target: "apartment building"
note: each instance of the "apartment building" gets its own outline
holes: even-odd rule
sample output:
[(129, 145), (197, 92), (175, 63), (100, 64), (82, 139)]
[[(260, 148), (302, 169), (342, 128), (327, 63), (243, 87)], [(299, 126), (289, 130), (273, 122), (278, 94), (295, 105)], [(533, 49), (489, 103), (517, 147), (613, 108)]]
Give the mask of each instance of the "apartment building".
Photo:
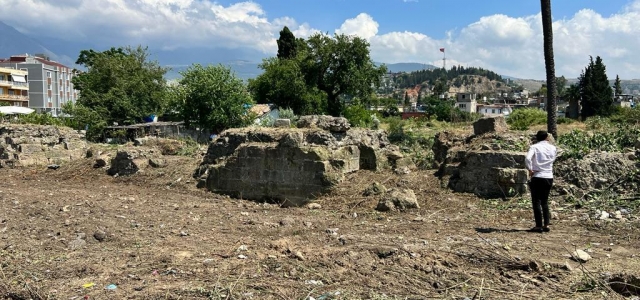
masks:
[(8, 68), (4, 68), (0, 67), (0, 102), (13, 106), (28, 107), (29, 103), (28, 90), (28, 72), (23, 70), (19, 70)]
[(27, 54), (23, 55), (14, 55), (7, 59), (0, 59), (0, 67), (10, 68), (27, 72), (29, 81), (28, 88), (28, 106), (38, 112), (47, 112), (54, 116), (59, 116), (63, 105), (68, 102), (76, 102), (78, 95), (71, 82), (73, 75), (73, 69), (54, 61), (51, 61), (47, 56), (38, 54), (33, 56)]
[(473, 93), (457, 93), (456, 102), (455, 106), (461, 110), (467, 112), (472, 113), (476, 113), (477, 111), (477, 104), (476, 97), (477, 99), (477, 94)]

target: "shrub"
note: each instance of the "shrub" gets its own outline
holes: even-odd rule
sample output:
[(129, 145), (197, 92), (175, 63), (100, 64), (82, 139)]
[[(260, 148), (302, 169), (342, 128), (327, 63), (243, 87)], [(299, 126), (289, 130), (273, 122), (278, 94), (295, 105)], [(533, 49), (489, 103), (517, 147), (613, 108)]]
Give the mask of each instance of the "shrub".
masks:
[(628, 147), (633, 147), (640, 133), (640, 127), (626, 127), (623, 125), (617, 125), (616, 130), (597, 132), (588, 132), (580, 130), (575, 130), (567, 134), (561, 135), (558, 140), (558, 143), (565, 152), (562, 154), (562, 158), (575, 158), (580, 159), (592, 151), (596, 151), (619, 152)]
[(389, 126), (388, 138), (393, 143), (399, 145), (403, 152), (407, 154), (418, 167), (423, 168), (429, 168), (432, 164), (434, 155), (433, 154), (432, 148), (434, 141), (434, 136), (421, 129), (425, 128), (425, 121), (418, 119), (403, 120), (397, 116), (393, 118), (388, 118)]
[(557, 124), (571, 124), (576, 122), (576, 120), (569, 118), (563, 117), (561, 117), (557, 119)]
[(351, 125), (355, 127), (363, 127), (368, 128), (373, 124), (373, 120), (371, 116), (371, 112), (367, 110), (364, 106), (358, 105), (350, 105), (343, 110), (344, 117), (348, 119)]
[(547, 112), (534, 108), (515, 109), (507, 118), (507, 122), (512, 130), (528, 130), (530, 126), (537, 125), (545, 124), (547, 121)]
[(275, 121), (273, 117), (269, 116), (263, 118), (261, 118), (259, 124), (260, 127), (273, 127)]
[(625, 124), (631, 124), (640, 125), (640, 107), (635, 106), (635, 108), (625, 107), (617, 107), (613, 115), (609, 118), (612, 123)]
[[(293, 109), (289, 108), (285, 108), (287, 109), (280, 109), (279, 112), (278, 118), (283, 119), (289, 119), (293, 127), (295, 125), (299, 118), (294, 112)], [(271, 126), (273, 125), (272, 123)]]
[(608, 118), (599, 116), (595, 116), (588, 118), (585, 122), (587, 128), (591, 130), (601, 130), (606, 129), (611, 127), (612, 125), (611, 121)]

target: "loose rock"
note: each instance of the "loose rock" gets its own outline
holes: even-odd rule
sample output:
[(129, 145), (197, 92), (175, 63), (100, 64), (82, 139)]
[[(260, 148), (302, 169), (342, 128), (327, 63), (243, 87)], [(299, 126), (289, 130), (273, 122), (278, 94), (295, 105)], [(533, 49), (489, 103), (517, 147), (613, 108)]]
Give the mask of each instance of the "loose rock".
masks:
[(584, 263), (592, 259), (592, 257), (586, 252), (582, 250), (579, 249), (574, 252), (573, 251), (572, 258), (576, 261)]
[(418, 205), (417, 199), (413, 190), (407, 189), (393, 189), (384, 194), (377, 207), (376, 210), (381, 211), (391, 211), (404, 210), (414, 208), (419, 208), (419, 203)]
[(106, 239), (107, 236), (105, 232), (101, 230), (97, 230), (93, 235), (93, 236), (97, 241), (102, 242)]

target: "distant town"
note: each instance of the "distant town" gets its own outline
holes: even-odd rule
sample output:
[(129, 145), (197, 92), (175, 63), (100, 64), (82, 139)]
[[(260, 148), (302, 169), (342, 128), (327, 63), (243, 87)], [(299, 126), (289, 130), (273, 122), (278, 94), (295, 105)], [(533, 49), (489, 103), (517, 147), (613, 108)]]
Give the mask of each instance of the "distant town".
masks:
[[(437, 67), (429, 65), (422, 70), (394, 72), (390, 71), (384, 75), (376, 94), (379, 99), (395, 100), (398, 110), (404, 118), (418, 117), (426, 113), (425, 100), (429, 97), (437, 97), (442, 100), (450, 100), (453, 106), (463, 112), (479, 114), (483, 116), (507, 116), (516, 109), (530, 107), (545, 110), (546, 94), (541, 92), (545, 87), (544, 81), (504, 78), (490, 71), (475, 68), (471, 70), (481, 70), (487, 74), (480, 75), (462, 74), (446, 81), (444, 91), (436, 91), (437, 82), (432, 79), (423, 81), (415, 80), (427, 71), (436, 74)], [(74, 87), (72, 79), (78, 70), (52, 60), (45, 54), (19, 54), (0, 60), (0, 104), (5, 105), (30, 108), (39, 113), (47, 113), (55, 117), (62, 115), (62, 108), (65, 103), (74, 103), (78, 98), (78, 92)], [(635, 107), (640, 90), (640, 80), (625, 80), (622, 94), (615, 95), (614, 105), (624, 107)], [(571, 107), (566, 95), (558, 94), (558, 117), (568, 117), (579, 112), (577, 107)], [(563, 91), (577, 80), (565, 80), (558, 81)], [(385, 106), (374, 103), (368, 106), (371, 110), (384, 110)], [(403, 64), (405, 69), (408, 65), (421, 66), (421, 64)], [(460, 67), (453, 66), (452, 70), (458, 72)]]

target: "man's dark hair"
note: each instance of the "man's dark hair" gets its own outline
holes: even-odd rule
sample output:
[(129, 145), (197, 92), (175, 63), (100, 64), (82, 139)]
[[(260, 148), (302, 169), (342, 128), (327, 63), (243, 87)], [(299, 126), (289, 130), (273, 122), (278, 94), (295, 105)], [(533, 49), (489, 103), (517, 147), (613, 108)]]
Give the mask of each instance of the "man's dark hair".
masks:
[(539, 141), (543, 141), (547, 139), (548, 137), (548, 133), (547, 131), (541, 130), (542, 131), (538, 131), (536, 135), (536, 140)]

